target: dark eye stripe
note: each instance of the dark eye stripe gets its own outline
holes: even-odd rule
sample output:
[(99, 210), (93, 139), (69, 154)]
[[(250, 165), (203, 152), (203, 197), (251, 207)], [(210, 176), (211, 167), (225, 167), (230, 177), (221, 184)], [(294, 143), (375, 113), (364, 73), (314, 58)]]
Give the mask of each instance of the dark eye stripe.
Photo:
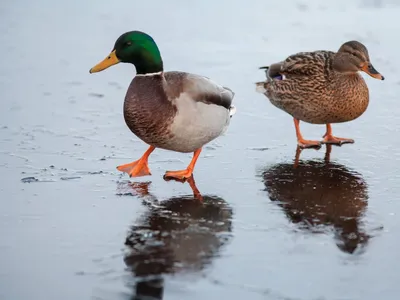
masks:
[(363, 55), (357, 52), (350, 52), (350, 54), (360, 59), (360, 60), (364, 60), (366, 59), (362, 56)]

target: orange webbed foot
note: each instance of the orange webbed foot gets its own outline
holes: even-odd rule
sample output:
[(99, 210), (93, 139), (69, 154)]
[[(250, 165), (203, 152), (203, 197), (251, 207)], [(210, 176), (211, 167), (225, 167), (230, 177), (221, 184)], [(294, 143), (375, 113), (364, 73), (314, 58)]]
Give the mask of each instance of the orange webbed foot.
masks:
[(186, 180), (192, 176), (192, 170), (188, 169), (184, 170), (174, 171), (167, 171), (164, 176), (164, 179), (173, 179), (182, 180)]
[(164, 176), (164, 179), (174, 179), (182, 181), (182, 180), (186, 180), (191, 177), (197, 160), (201, 152), (201, 148), (200, 148), (195, 151), (192, 159), (187, 169), (178, 171), (167, 171)]
[(327, 144), (340, 145), (338, 146), (345, 144), (354, 143), (354, 140), (352, 139), (345, 138), (341, 138), (330, 135), (325, 134), (323, 137), (324, 138), (322, 142), (323, 144)]
[(320, 141), (316, 141), (310, 140), (299, 139), (298, 142), (298, 146), (303, 149), (306, 148), (313, 148), (317, 149), (321, 148), (321, 143)]
[(139, 160), (126, 164), (118, 166), (116, 167), (119, 171), (127, 173), (130, 177), (138, 177), (142, 176), (151, 175), (148, 165), (148, 161), (149, 155), (153, 152), (155, 148), (154, 146), (150, 146)]
[(299, 124), (300, 122), (298, 119), (294, 118), (294, 121), (296, 132), (297, 141), (298, 145), (301, 149), (308, 148), (313, 148), (318, 149), (321, 147), (321, 143), (320, 141), (306, 140), (303, 137), (301, 133)]
[(147, 161), (144, 161), (140, 159), (136, 161), (134, 161), (134, 162), (118, 166), (116, 167), (119, 171), (127, 173), (130, 177), (139, 177), (144, 176), (151, 175), (150, 169), (149, 169)]

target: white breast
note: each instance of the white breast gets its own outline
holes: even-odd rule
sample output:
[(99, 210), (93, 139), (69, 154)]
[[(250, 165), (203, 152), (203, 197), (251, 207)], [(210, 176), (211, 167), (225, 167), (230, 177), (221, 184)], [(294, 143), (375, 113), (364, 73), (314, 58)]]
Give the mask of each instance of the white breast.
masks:
[(171, 126), (171, 132), (174, 136), (165, 144), (163, 148), (170, 150), (181, 152), (193, 152), (221, 135), (228, 127), (230, 120), (230, 111), (224, 107), (213, 104), (206, 104), (202, 102), (193, 101), (185, 92), (180, 97), (174, 100), (177, 109), (177, 113)]

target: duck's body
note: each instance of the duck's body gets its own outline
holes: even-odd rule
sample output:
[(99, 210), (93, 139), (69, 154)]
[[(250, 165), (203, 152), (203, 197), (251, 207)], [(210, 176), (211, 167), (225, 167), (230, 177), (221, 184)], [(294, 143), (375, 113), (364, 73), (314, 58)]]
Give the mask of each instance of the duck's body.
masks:
[(228, 127), (233, 110), (232, 101), (234, 94), (231, 90), (218, 85), (204, 77), (184, 72), (160, 72), (153, 74), (136, 76), (132, 81), (127, 92), (124, 105), (124, 117), (127, 125), (133, 133), (146, 143), (155, 147), (180, 152), (193, 152), (221, 135)]
[(124, 106), (124, 117), (127, 125), (133, 133), (150, 146), (139, 160), (116, 167), (119, 170), (127, 173), (132, 177), (151, 175), (148, 165), (148, 158), (155, 148), (160, 148), (180, 152), (195, 152), (192, 160), (187, 169), (178, 171), (168, 171), (164, 177), (183, 180), (191, 177), (195, 165), (203, 146), (218, 137), (226, 130), (235, 111), (232, 101), (234, 94), (230, 89), (221, 86), (202, 76), (181, 72), (164, 72), (162, 59), (157, 45), (149, 35), (139, 31), (133, 31), (123, 34), (118, 38), (110, 55), (90, 70), (90, 73), (101, 71), (120, 62), (135, 64), (137, 74), (133, 79), (126, 94)]
[[(294, 118), (308, 123), (315, 124), (339, 123), (354, 120), (363, 114), (368, 107), (369, 99), (369, 93), (367, 85), (361, 75), (357, 73), (341, 73), (330, 69), (335, 53), (328, 51), (317, 51), (313, 52), (305, 52), (296, 54), (289, 57), (283, 62), (276, 64), (267, 70), (267, 81), (264, 86), (266, 95), (272, 104), (293, 116)], [(284, 75), (286, 79), (275, 79), (279, 74)]]
[(351, 121), (362, 115), (367, 109), (369, 102), (369, 93), (367, 85), (358, 71), (363, 70), (375, 78), (384, 79), (370, 64), (367, 49), (359, 42), (352, 41), (342, 45), (338, 52), (326, 51), (302, 52), (290, 56), (284, 61), (266, 67), (267, 81), (257, 83), (257, 89), (266, 95), (272, 104), (291, 115), (295, 120), (297, 137), (299, 145), (304, 147), (311, 146), (320, 146), (320, 142), (303, 140), (298, 125), (299, 121), (315, 124), (327, 124), (327, 131), (324, 142), (337, 144), (354, 142), (350, 139), (335, 138), (331, 134), (330, 124)]

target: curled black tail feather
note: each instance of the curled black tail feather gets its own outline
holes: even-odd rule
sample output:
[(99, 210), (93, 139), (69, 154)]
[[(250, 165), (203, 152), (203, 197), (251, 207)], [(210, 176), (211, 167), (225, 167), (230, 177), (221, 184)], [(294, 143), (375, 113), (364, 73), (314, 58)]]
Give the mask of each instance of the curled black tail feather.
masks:
[(269, 73), (270, 66), (262, 66), (258, 68), (266, 71), (265, 72), (266, 77), (268, 77), (268, 73)]

